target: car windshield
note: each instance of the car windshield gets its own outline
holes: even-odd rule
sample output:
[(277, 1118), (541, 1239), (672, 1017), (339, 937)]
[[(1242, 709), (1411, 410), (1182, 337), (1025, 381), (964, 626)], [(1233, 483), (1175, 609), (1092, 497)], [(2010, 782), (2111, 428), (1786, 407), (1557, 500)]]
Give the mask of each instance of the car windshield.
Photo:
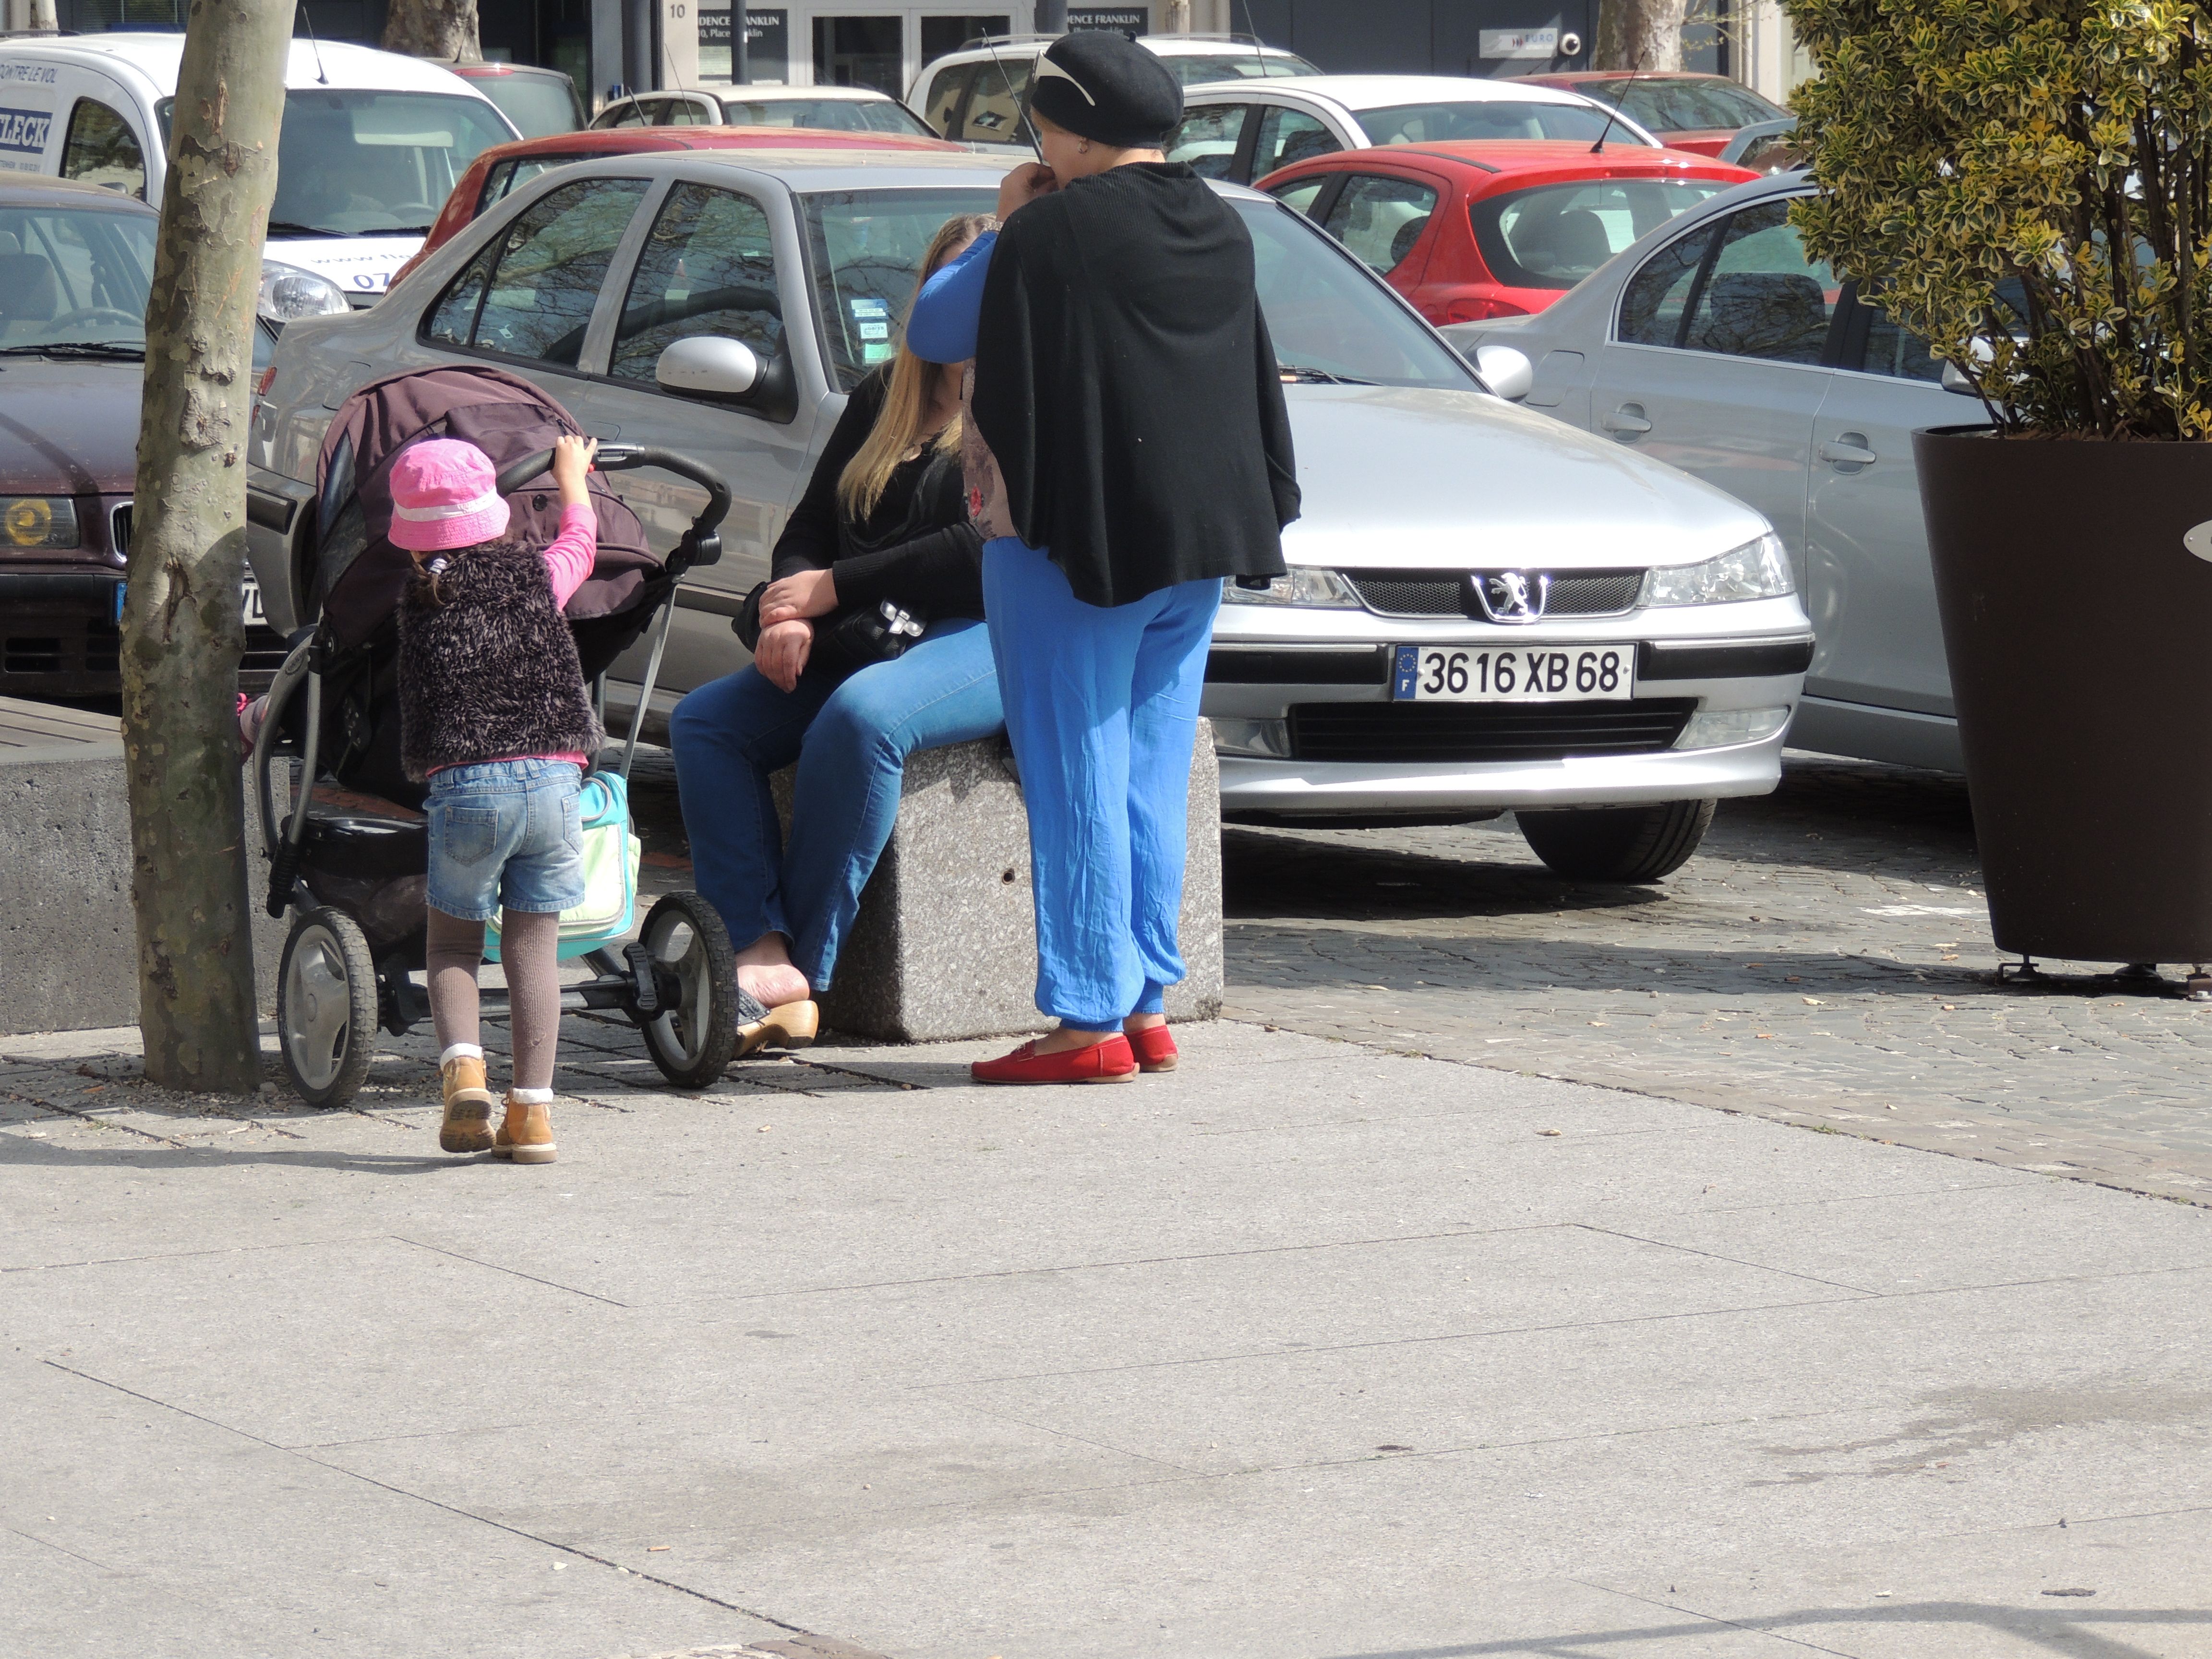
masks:
[(468, 77), (471, 85), (489, 97), (527, 138), (556, 136), (580, 130), (585, 124), (572, 83), (544, 75), (507, 73)]
[(1317, 75), (1322, 72), (1308, 61), (1292, 55), (1231, 52), (1218, 54), (1176, 53), (1161, 55), (1163, 63), (1183, 86), (1218, 81)]
[(832, 385), (847, 391), (895, 353), (896, 330), (903, 325), (929, 242), (947, 220), (959, 214), (988, 215), (996, 209), (996, 182), (971, 187), (816, 192), (802, 198), (809, 240), (816, 314)]
[(1371, 143), (1378, 146), (1461, 140), (1560, 140), (1595, 142), (1602, 134), (1616, 143), (1641, 143), (1635, 134), (1613, 121), (1607, 135), (1608, 112), (1586, 105), (1498, 99), (1413, 104), (1357, 111), (1355, 116)]
[(1698, 76), (1586, 82), (1575, 90), (1613, 104), (1650, 131), (1660, 132), (1730, 129), (1783, 118), (1787, 112), (1742, 85), (1723, 79)]
[(0, 352), (77, 351), (89, 354), (142, 356), (157, 219), (150, 214), (43, 208), (34, 210), (0, 209)]
[[(1310, 221), (1272, 201), (1233, 200), (1254, 240), (1260, 300), (1286, 381), (1376, 384), (1471, 389), (1474, 379), (1464, 362), (1415, 318), (1389, 290)], [(845, 391), (893, 355), (927, 245), (940, 226), (955, 214), (989, 214), (997, 204), (995, 185), (979, 188), (818, 192), (803, 197), (817, 313), (830, 378)]]
[(899, 103), (889, 100), (825, 99), (724, 100), (724, 106), (728, 124), (932, 137), (937, 136)]
[[(279, 139), (278, 180), (268, 230), (275, 236), (425, 235), (460, 174), (483, 149), (514, 137), (495, 108), (475, 98), (459, 94), (310, 88), (288, 91)], [(164, 100), (159, 108), (166, 140), (174, 100)]]
[(1233, 199), (1253, 239), (1260, 302), (1285, 381), (1341, 382), (1472, 389), (1473, 377), (1465, 363), (1404, 307), (1388, 287), (1305, 217), (1273, 200)]
[(1647, 233), (1731, 186), (1727, 181), (1677, 179), (1612, 179), (1537, 187), (1475, 201), (1468, 210), (1478, 246), (1494, 279), (1507, 287), (1564, 290), (1574, 285)]

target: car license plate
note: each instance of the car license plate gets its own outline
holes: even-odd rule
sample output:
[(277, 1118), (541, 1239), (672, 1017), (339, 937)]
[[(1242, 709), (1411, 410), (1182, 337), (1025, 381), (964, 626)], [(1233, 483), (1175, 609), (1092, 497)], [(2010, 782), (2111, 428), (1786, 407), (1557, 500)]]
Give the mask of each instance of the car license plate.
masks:
[[(245, 627), (266, 626), (266, 619), (262, 593), (257, 577), (249, 571), (242, 576), (241, 606), (241, 621)], [(115, 587), (114, 621), (119, 628), (124, 617), (127, 585), (119, 581)]]
[(1395, 653), (1392, 695), (1395, 701), (1500, 702), (1546, 702), (1632, 699), (1636, 645), (1632, 643), (1607, 645), (1455, 646), (1452, 647), (1399, 646)]

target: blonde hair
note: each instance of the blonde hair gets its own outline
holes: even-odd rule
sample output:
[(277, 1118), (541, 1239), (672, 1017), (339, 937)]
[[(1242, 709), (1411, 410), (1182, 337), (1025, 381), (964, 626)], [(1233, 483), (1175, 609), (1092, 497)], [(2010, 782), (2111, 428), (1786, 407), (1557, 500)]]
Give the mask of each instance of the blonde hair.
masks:
[[(874, 511), (899, 464), (922, 438), (930, 378), (937, 368), (915, 356), (902, 339), (898, 345), (882, 406), (871, 433), (841, 474), (836, 492), (841, 508), (854, 519), (865, 519)], [(949, 260), (955, 250), (998, 226), (995, 219), (987, 216), (961, 215), (948, 220), (933, 236), (924, 255), (915, 292)], [(933, 447), (939, 455), (957, 453), (960, 441), (961, 419), (957, 414), (935, 436)]]

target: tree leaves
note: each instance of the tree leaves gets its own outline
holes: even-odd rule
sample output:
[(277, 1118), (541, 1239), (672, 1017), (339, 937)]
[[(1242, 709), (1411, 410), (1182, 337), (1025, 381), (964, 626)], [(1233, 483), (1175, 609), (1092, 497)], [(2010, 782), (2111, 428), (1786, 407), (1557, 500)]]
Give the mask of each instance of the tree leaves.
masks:
[(2190, 0), (1782, 0), (1798, 35), (1823, 70), (1793, 98), (1820, 194), (1792, 210), (1805, 245), (1974, 380), (2006, 430), (2152, 439), (2212, 438), (2212, 4)]

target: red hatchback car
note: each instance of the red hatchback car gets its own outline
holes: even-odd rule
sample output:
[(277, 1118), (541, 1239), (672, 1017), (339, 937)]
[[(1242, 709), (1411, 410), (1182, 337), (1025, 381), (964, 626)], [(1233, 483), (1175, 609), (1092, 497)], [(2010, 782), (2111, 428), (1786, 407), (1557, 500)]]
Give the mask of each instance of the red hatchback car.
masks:
[(1631, 143), (1598, 151), (1580, 141), (1448, 141), (1338, 152), (1280, 168), (1256, 185), (1320, 223), (1437, 325), (1538, 313), (1638, 239), (1714, 195), (1761, 175), (1705, 157)]
[(894, 134), (796, 128), (690, 125), (667, 128), (637, 127), (580, 131), (496, 145), (482, 151), (457, 182), (419, 250), (391, 278), (394, 286), (428, 254), (518, 186), (555, 167), (601, 156), (705, 149), (878, 149), (963, 153), (962, 146), (943, 140)]

